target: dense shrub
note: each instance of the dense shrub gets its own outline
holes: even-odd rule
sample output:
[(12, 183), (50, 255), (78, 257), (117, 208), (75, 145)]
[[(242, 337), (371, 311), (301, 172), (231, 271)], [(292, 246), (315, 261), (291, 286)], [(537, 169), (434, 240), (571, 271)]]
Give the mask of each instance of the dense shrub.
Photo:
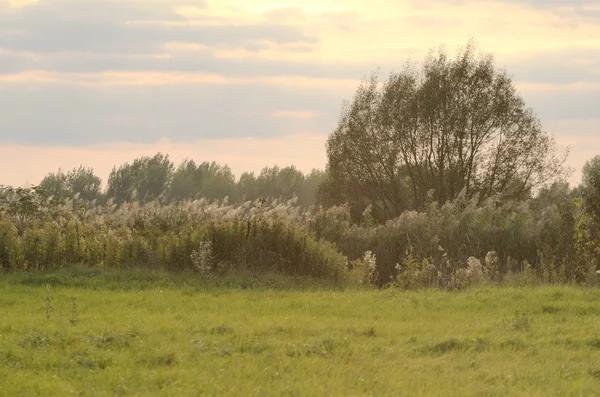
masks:
[(13, 219), (5, 215), (0, 222), (0, 265), (5, 270), (22, 269), (42, 270), (61, 267), (71, 264), (108, 267), (144, 267), (174, 270), (197, 269), (193, 257), (198, 261), (197, 253), (210, 247), (210, 256), (213, 263), (208, 270), (217, 272), (219, 265), (241, 267), (254, 271), (276, 270), (286, 274), (341, 279), (346, 277), (346, 258), (338, 253), (335, 244), (317, 240), (302, 226), (290, 221), (290, 215), (299, 217), (296, 209), (289, 205), (274, 204), (260, 211), (249, 203), (236, 207), (201, 201), (180, 204), (160, 205), (155, 202), (144, 205), (131, 203), (116, 207), (110, 203), (103, 207), (90, 207), (80, 211), (69, 210), (73, 203), (53, 207), (43, 204), (48, 216), (32, 219), (24, 225), (21, 237)]
[[(577, 219), (583, 216), (572, 202), (552, 205), (537, 213), (531, 210), (528, 202), (508, 202), (500, 205), (492, 198), (479, 205), (473, 200), (467, 201), (460, 197), (442, 206), (431, 204), (424, 212), (408, 211), (383, 225), (369, 228), (354, 226), (348, 228), (337, 241), (339, 249), (352, 261), (359, 258), (367, 251), (372, 251), (377, 258), (377, 276), (374, 282), (381, 287), (410, 268), (417, 271), (439, 275), (430, 283), (435, 284), (448, 284), (460, 269), (466, 269), (469, 257), (479, 259), (483, 264), (488, 277), (495, 281), (502, 281), (505, 275), (522, 271), (525, 263), (530, 264), (531, 271), (549, 281), (584, 281), (589, 268), (580, 266), (581, 255), (576, 255), (574, 238)], [(484, 261), (491, 251), (496, 258), (492, 260)], [(402, 266), (407, 259), (411, 266)]]
[(7, 271), (19, 269), (43, 270), (76, 264), (107, 267), (142, 267), (174, 270), (194, 269), (207, 276), (229, 270), (242, 269), (254, 272), (277, 271), (285, 274), (351, 280), (359, 284), (394, 285), (404, 288), (440, 287), (457, 289), (486, 280), (497, 282), (511, 280), (525, 271), (528, 280), (532, 277), (549, 282), (595, 283), (600, 247), (589, 231), (590, 220), (574, 200), (567, 199), (542, 205), (538, 202), (498, 202), (493, 197), (482, 203), (460, 197), (443, 205), (432, 203), (423, 212), (409, 211), (381, 225), (374, 224), (370, 218), (358, 225), (352, 224), (348, 206), (302, 209), (293, 201), (249, 202), (239, 205), (204, 199), (167, 204), (157, 202), (96, 205), (76, 200), (60, 203), (22, 191), (0, 201), (0, 267)]

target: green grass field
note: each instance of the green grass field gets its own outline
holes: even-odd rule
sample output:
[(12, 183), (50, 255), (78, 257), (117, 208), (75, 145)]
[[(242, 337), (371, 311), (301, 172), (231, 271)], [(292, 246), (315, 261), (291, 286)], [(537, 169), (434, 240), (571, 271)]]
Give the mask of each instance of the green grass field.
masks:
[(231, 278), (215, 282), (198, 281), (192, 274), (174, 275), (133, 271), (108, 273), (84, 270), (58, 273), (1, 275), (0, 284), (0, 396), (118, 396), (405, 396), (600, 396), (600, 290), (566, 287), (507, 288), (483, 287), (455, 293), (432, 290), (416, 292), (343, 290), (337, 286), (271, 277), (258, 281), (247, 278)]

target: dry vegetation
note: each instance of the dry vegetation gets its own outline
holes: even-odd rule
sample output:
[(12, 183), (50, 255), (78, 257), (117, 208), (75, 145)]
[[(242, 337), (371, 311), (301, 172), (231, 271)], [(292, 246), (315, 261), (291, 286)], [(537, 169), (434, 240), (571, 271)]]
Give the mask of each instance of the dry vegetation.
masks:
[(292, 276), (300, 275), (356, 283), (407, 288), (436, 287), (461, 289), (474, 282), (490, 281), (499, 282), (517, 278), (523, 282), (561, 282), (596, 283), (596, 242), (590, 238), (587, 219), (575, 200), (568, 197), (543, 201), (543, 195), (528, 201), (498, 203), (493, 197), (481, 204), (460, 197), (443, 205), (432, 203), (422, 212), (408, 211), (384, 224), (373, 224), (366, 210), (362, 224), (353, 223), (347, 206), (301, 208), (290, 201), (248, 202), (241, 205), (229, 205), (226, 200), (210, 202), (206, 199), (162, 204), (157, 200), (142, 205), (135, 201), (121, 204), (96, 205), (76, 197), (66, 201), (56, 201), (35, 189), (18, 189), (4, 191), (0, 214), (0, 267), (6, 271), (24, 269), (40, 271), (78, 265), (107, 268), (137, 267), (179, 271), (193, 268), (206, 277), (238, 271), (262, 272), (273, 271)]

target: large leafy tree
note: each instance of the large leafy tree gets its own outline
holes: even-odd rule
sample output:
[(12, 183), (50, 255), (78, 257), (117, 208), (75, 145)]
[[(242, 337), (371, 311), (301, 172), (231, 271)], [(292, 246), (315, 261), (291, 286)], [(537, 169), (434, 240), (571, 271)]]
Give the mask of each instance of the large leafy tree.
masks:
[(72, 198), (77, 194), (79, 199), (90, 201), (98, 199), (101, 195), (101, 186), (102, 182), (100, 178), (95, 175), (92, 168), (81, 166), (65, 173), (60, 169), (55, 173), (50, 173), (40, 182), (39, 187), (44, 193), (58, 199)]
[(600, 224), (600, 155), (599, 155), (586, 162), (582, 171), (582, 183), (581, 190), (584, 208), (586, 212), (595, 220), (595, 222)]
[(291, 199), (296, 195), (298, 199), (298, 204), (307, 207), (315, 203), (317, 189), (324, 176), (324, 172), (316, 169), (305, 175), (304, 173), (293, 166), (281, 168), (277, 166), (263, 168), (258, 177), (251, 173), (246, 172), (242, 174), (237, 184), (240, 198), (244, 200), (253, 200), (260, 197), (273, 198)]
[(240, 177), (237, 183), (237, 188), (238, 196), (241, 201), (253, 201), (258, 198), (259, 194), (258, 189), (257, 180), (254, 172), (244, 172)]
[(195, 199), (200, 197), (203, 179), (202, 171), (193, 160), (188, 160), (186, 159), (178, 166), (173, 175), (170, 187), (170, 198), (177, 200)]
[(212, 200), (217, 199), (223, 199), (227, 197), (231, 200), (236, 200), (237, 195), (235, 178), (230, 168), (226, 165), (222, 166), (214, 162), (204, 162), (198, 165), (192, 160), (185, 160), (179, 165), (174, 173), (170, 188), (170, 197), (175, 200), (207, 198)]
[(275, 166), (273, 167), (265, 167), (257, 178), (257, 182), (258, 190), (260, 195), (266, 197), (290, 199), (299, 192), (302, 187), (305, 178), (302, 172), (298, 170), (293, 166), (282, 168)]
[(554, 140), (543, 130), (539, 120), (518, 94), (506, 72), (495, 70), (492, 55), (480, 55), (471, 42), (452, 60), (444, 50), (431, 51), (420, 70), (408, 64), (402, 72), (392, 73), (386, 83), (380, 84), (376, 74), (360, 85), (352, 102), (345, 104), (337, 128), (329, 138), (327, 144), (329, 183), (334, 185), (336, 195), (363, 205), (371, 204), (380, 218), (389, 219), (408, 209), (419, 209), (432, 200), (442, 203), (457, 197), (462, 191), (468, 199), (477, 196), (481, 200), (498, 194), (517, 199), (529, 195), (531, 189), (550, 183), (563, 176), (565, 156), (559, 154)]
[(162, 196), (168, 188), (172, 178), (174, 167), (173, 163), (169, 160), (169, 156), (159, 153), (152, 157), (146, 156), (135, 159), (132, 163), (125, 163), (118, 168), (114, 168), (109, 176), (107, 194), (108, 198), (112, 198), (117, 204), (131, 199), (135, 199), (143, 203), (157, 199)]
[(203, 179), (201, 193), (202, 196), (210, 199), (221, 199), (228, 197), (230, 202), (237, 200), (236, 193), (237, 195), (235, 177), (227, 164), (222, 166), (213, 161), (214, 162), (204, 162), (198, 166), (198, 170), (203, 175)]
[(319, 186), (325, 178), (325, 172), (317, 169), (313, 169), (312, 171), (304, 176), (302, 187), (298, 192), (299, 205), (307, 206), (314, 205), (316, 202), (317, 191)]

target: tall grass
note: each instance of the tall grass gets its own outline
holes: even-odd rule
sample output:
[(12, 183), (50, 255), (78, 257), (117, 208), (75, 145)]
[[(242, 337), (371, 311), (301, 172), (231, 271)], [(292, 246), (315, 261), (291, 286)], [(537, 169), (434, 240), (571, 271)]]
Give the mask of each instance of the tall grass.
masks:
[(366, 222), (361, 225), (352, 224), (348, 207), (316, 208), (302, 209), (294, 201), (247, 202), (241, 205), (229, 205), (227, 200), (209, 201), (204, 199), (167, 204), (154, 201), (142, 205), (137, 202), (97, 205), (74, 198), (63, 202), (57, 202), (23, 190), (6, 196), (0, 207), (0, 267), (7, 271), (19, 269), (43, 270), (78, 265), (111, 268), (141, 267), (179, 271), (191, 268), (210, 275), (241, 269), (253, 272), (276, 271), (284, 274), (366, 282), (381, 286), (388, 284), (415, 287), (433, 286), (459, 288), (479, 279), (470, 277), (475, 261), (479, 261), (485, 279), (500, 282), (519, 273), (548, 282), (595, 282), (597, 244), (588, 234), (585, 219), (575, 202), (554, 203), (534, 210), (529, 202), (506, 202), (501, 205), (492, 198), (481, 204), (462, 197), (440, 206), (433, 202), (422, 212), (409, 211), (381, 226)]
[(73, 202), (51, 206), (47, 203), (39, 203), (46, 210), (30, 218), (21, 232), (17, 226), (14, 218), (5, 212), (0, 222), (0, 266), (6, 270), (24, 269), (39, 270), (59, 268), (75, 264), (110, 268), (143, 267), (181, 271), (194, 268), (194, 254), (203, 247), (210, 247), (210, 256), (214, 261), (209, 271), (217, 272), (235, 267), (253, 271), (278, 271), (284, 274), (339, 279), (344, 279), (346, 258), (330, 243), (319, 242), (309, 232), (287, 221), (280, 215), (292, 207), (275, 205), (261, 211), (250, 203), (237, 207), (200, 200), (181, 204), (160, 205), (157, 201), (144, 205), (133, 203), (123, 205), (87, 206), (73, 210)]

